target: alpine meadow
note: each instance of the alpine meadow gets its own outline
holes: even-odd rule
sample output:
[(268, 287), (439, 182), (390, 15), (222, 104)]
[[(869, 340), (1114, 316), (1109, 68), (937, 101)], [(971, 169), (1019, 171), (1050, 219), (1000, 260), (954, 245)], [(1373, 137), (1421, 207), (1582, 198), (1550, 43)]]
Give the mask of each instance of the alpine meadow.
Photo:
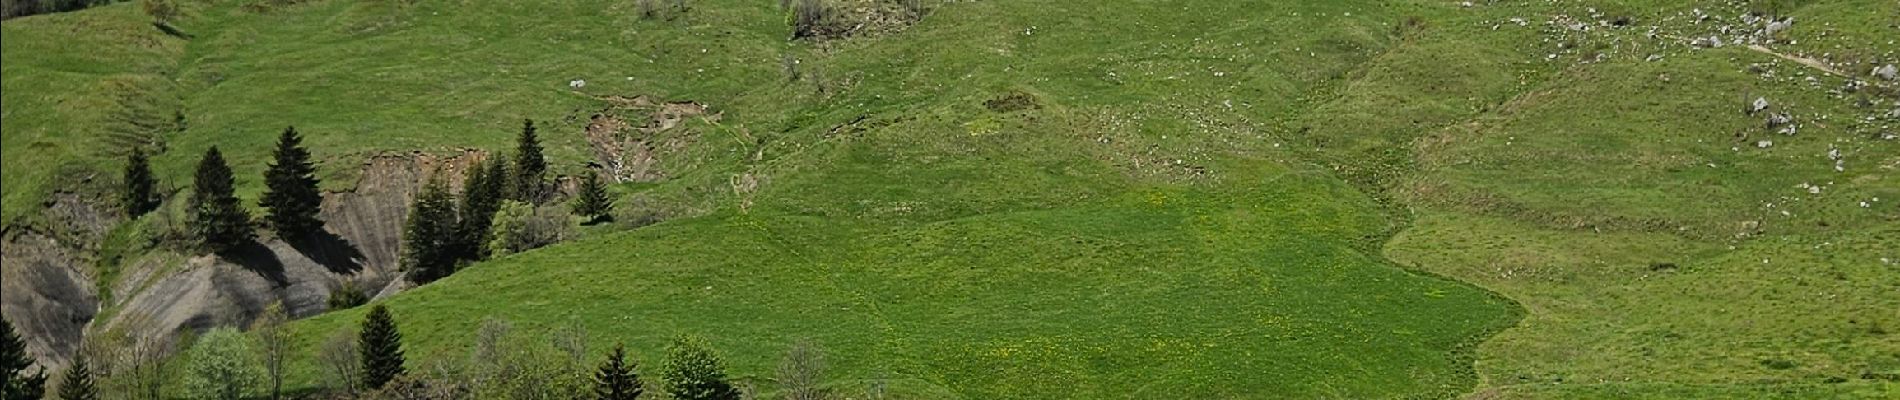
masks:
[(6, 399), (182, 399), (1900, 399), (1900, 2), (1890, 0), (9, 0), (0, 5), (0, 254)]

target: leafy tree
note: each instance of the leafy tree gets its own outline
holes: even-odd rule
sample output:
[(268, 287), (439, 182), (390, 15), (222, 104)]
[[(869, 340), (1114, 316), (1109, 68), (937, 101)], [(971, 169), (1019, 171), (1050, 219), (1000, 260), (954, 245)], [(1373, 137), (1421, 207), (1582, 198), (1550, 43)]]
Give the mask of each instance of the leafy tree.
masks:
[(403, 239), (404, 243), (402, 263), (403, 268), (410, 271), (410, 279), (418, 284), (427, 283), (447, 276), (452, 273), (456, 263), (455, 250), (457, 223), (456, 206), (452, 197), (439, 180), (432, 180), (415, 199), (407, 221)]
[(530, 203), (538, 203), (541, 199), (545, 184), (545, 174), (547, 166), (533, 120), (524, 120), (524, 126), (518, 138), (515, 163), (512, 170), (515, 174), (515, 181), (513, 187), (516, 190), (512, 199)]
[(265, 310), (251, 325), (251, 331), (260, 347), (259, 351), (270, 385), (270, 393), (273, 400), (281, 398), (283, 376), (286, 360), (289, 356), (290, 334), (284, 327), (288, 317), (281, 302), (272, 302)]
[(740, 398), (740, 392), (728, 382), (721, 359), (711, 350), (703, 340), (695, 338), (678, 338), (668, 349), (668, 356), (663, 367), (661, 378), (668, 392), (676, 400), (736, 400)]
[(250, 341), (242, 333), (230, 328), (215, 328), (206, 333), (190, 350), (185, 387), (191, 398), (209, 400), (240, 400), (255, 394), (255, 386), (259, 380), (259, 372)]
[(150, 314), (128, 310), (116, 317), (116, 327), (88, 333), (82, 348), (94, 355), (93, 361), (104, 361), (96, 365), (101, 377), (110, 377), (100, 381), (115, 399), (154, 400), (163, 399), (165, 384), (176, 366), (164, 361), (176, 344), (175, 339), (165, 335), (141, 334), (157, 330), (159, 324)]
[(216, 252), (227, 251), (253, 239), (250, 217), (242, 208), (234, 193), (232, 173), (218, 149), (213, 145), (200, 161), (195, 175), (194, 192), (190, 199), (194, 227), (200, 240), (210, 249)]
[(360, 383), (363, 375), (358, 331), (346, 328), (334, 332), (326, 338), (322, 345), (316, 351), (316, 359), (323, 365), (325, 374), (330, 383), (343, 388), (348, 393), (354, 396), (361, 387)]
[(73, 363), (64, 373), (63, 379), (58, 391), (58, 400), (98, 400), (98, 390), (94, 383), (88, 357), (82, 352), (75, 356)]
[(26, 373), (27, 368), (32, 366), (34, 361), (26, 352), (26, 344), (17, 334), (10, 322), (0, 318), (0, 325), (5, 325), (4, 332), (0, 334), (0, 373), (4, 373), (4, 385), (0, 385), (0, 400), (39, 400), (44, 393), (44, 385), (46, 378), (43, 371), (37, 371), (30, 375)]
[(573, 207), (573, 214), (586, 218), (588, 224), (609, 219), (612, 206), (605, 187), (597, 173), (590, 171), (583, 177), (578, 196)]
[(141, 216), (154, 210), (159, 206), (159, 199), (156, 193), (156, 180), (150, 168), (147, 156), (139, 149), (134, 149), (128, 158), (123, 177), (121, 199), (127, 216), (134, 218)]
[(406, 372), (404, 365), (405, 359), (402, 348), (401, 334), (386, 307), (380, 304), (373, 307), (362, 323), (358, 344), (362, 366), (363, 377), (361, 383), (371, 389), (379, 389), (396, 377)]
[(821, 386), (825, 367), (823, 351), (809, 342), (801, 341), (793, 345), (779, 366), (776, 377), (782, 388), (782, 397), (789, 400), (823, 400), (830, 396)]
[(623, 344), (617, 344), (607, 360), (600, 365), (595, 375), (595, 392), (597, 400), (630, 400), (637, 399), (643, 392), (642, 383), (637, 375), (636, 364), (626, 358)]
[(259, 205), (269, 210), (266, 219), (281, 239), (301, 238), (322, 230), (323, 223), (318, 216), (322, 200), (309, 151), (303, 147), (301, 137), (293, 127), (288, 127), (281, 133), (274, 155), (274, 160), (264, 175), (267, 189), (260, 200)]
[(466, 260), (478, 260), (487, 257), (485, 246), (495, 214), (500, 208), (508, 177), (507, 161), (500, 157), (491, 157), (485, 162), (469, 171), (462, 195), (461, 217), (456, 236), (457, 257)]
[(175, 19), (181, 14), (179, 6), (175, 0), (141, 0), (141, 8), (148, 16), (152, 17), (155, 24), (162, 25), (167, 25)]

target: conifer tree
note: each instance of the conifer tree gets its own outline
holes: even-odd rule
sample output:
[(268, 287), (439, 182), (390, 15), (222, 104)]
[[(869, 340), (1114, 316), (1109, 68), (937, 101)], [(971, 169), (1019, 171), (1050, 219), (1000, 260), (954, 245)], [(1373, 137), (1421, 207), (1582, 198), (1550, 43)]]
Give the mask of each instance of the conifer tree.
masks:
[(94, 383), (87, 357), (82, 353), (75, 357), (73, 364), (66, 370), (58, 391), (58, 400), (98, 400), (98, 391)]
[(362, 323), (360, 331), (359, 348), (361, 353), (363, 384), (370, 389), (379, 389), (396, 377), (406, 372), (400, 334), (394, 321), (386, 307), (379, 304), (371, 309)]
[(157, 182), (150, 168), (147, 157), (142, 150), (135, 148), (129, 156), (124, 172), (121, 198), (127, 217), (134, 218), (141, 216), (154, 210), (159, 206), (159, 200), (156, 191)]
[(513, 184), (514, 192), (512, 199), (530, 203), (538, 203), (542, 198), (545, 183), (546, 162), (543, 156), (543, 149), (539, 142), (533, 120), (524, 120), (524, 126), (518, 138), (515, 163), (513, 170), (515, 175)]
[(666, 389), (672, 398), (680, 400), (736, 400), (740, 398), (740, 392), (728, 382), (721, 359), (701, 340), (693, 338), (679, 338), (668, 349), (669, 354), (663, 367), (661, 378), (666, 384)]
[(402, 267), (410, 272), (410, 279), (417, 284), (427, 283), (452, 274), (456, 261), (455, 252), (457, 221), (456, 205), (452, 196), (439, 180), (431, 180), (414, 201), (404, 232)]
[(25, 344), (17, 334), (10, 322), (0, 317), (0, 325), (4, 325), (4, 331), (0, 333), (0, 373), (4, 374), (4, 384), (0, 386), (0, 400), (38, 400), (43, 396), (46, 378), (43, 370), (29, 375), (25, 372), (35, 361), (27, 354)]
[(605, 362), (600, 365), (595, 376), (595, 399), (600, 400), (635, 400), (643, 393), (642, 383), (637, 375), (636, 364), (626, 358), (623, 344), (617, 344)]
[(480, 165), (470, 169), (462, 195), (461, 216), (456, 235), (457, 258), (465, 260), (477, 260), (487, 257), (483, 250), (492, 221), (500, 206), (508, 178), (507, 173), (507, 162), (501, 157), (491, 157)]
[(264, 175), (267, 189), (258, 204), (269, 210), (266, 219), (279, 237), (289, 239), (302, 238), (320, 231), (324, 223), (318, 217), (322, 200), (310, 152), (301, 145), (302, 138), (293, 127), (288, 127), (281, 134), (274, 153), (274, 161)]
[(604, 185), (596, 172), (589, 171), (583, 178), (578, 195), (572, 210), (575, 215), (587, 218), (587, 223), (592, 223), (609, 219), (612, 206)]
[(241, 207), (239, 201), (235, 196), (231, 171), (218, 149), (214, 145), (207, 152), (197, 167), (194, 183), (194, 191), (190, 199), (193, 227), (201, 241), (213, 252), (227, 251), (253, 239), (253, 234), (250, 217)]

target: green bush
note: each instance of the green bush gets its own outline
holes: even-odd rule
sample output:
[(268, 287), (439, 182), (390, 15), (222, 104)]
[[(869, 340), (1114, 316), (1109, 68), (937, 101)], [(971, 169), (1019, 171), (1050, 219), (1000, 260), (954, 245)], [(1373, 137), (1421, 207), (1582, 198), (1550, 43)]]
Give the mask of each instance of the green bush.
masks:
[(259, 394), (256, 387), (263, 374), (255, 357), (256, 353), (249, 338), (235, 329), (227, 328), (216, 328), (203, 335), (190, 350), (185, 380), (185, 390), (189, 398), (209, 400), (239, 400)]
[(588, 398), (592, 383), (587, 366), (575, 358), (535, 336), (522, 335), (514, 331), (512, 324), (498, 319), (487, 319), (481, 324), (465, 375), (471, 382), (470, 389), (475, 398), (488, 399), (569, 399)]
[(490, 231), (491, 237), (486, 247), (492, 255), (498, 256), (526, 251), (559, 242), (569, 235), (572, 228), (568, 225), (571, 220), (564, 215), (543, 212), (530, 204), (517, 201), (505, 201), (495, 216)]
[(662, 367), (661, 379), (672, 398), (682, 400), (735, 400), (740, 398), (740, 392), (729, 382), (721, 358), (711, 350), (708, 344), (702, 339), (687, 337), (677, 339), (668, 349), (668, 355)]
[(369, 297), (354, 281), (346, 281), (337, 289), (331, 292), (327, 301), (327, 305), (330, 310), (339, 310), (357, 307), (368, 302)]

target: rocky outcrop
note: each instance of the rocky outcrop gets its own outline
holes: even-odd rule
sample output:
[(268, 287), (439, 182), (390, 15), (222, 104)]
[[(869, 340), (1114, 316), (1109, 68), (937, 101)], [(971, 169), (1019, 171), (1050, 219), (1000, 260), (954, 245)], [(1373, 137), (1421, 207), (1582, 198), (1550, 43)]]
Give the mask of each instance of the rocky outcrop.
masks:
[[(150, 283), (124, 304), (108, 328), (132, 319), (148, 319), (152, 335), (173, 335), (182, 330), (200, 331), (219, 326), (246, 325), (273, 302), (281, 302), (293, 319), (325, 312), (330, 293), (349, 281), (361, 288), (401, 287), (399, 265), (402, 227), (411, 201), (427, 181), (439, 177), (447, 184), (458, 187), (468, 168), (478, 164), (486, 155), (480, 151), (467, 150), (446, 157), (420, 153), (374, 156), (364, 164), (357, 186), (351, 191), (326, 194), (320, 215), (326, 222), (327, 235), (294, 242), (274, 241), (246, 247), (223, 257), (203, 256), (192, 258), (179, 270)], [(375, 294), (383, 297), (394, 292), (386, 290)]]
[(326, 228), (354, 247), (363, 257), (362, 264), (374, 280), (374, 285), (363, 287), (380, 287), (389, 280), (384, 274), (394, 271), (399, 262), (402, 226), (410, 204), (423, 185), (440, 174), (444, 182), (452, 187), (459, 187), (468, 169), (486, 159), (486, 153), (475, 150), (464, 150), (448, 157), (419, 153), (400, 155), (381, 155), (373, 157), (362, 166), (362, 173), (355, 188), (351, 191), (326, 194), (320, 215), (326, 222)]
[(183, 330), (199, 331), (213, 327), (246, 325), (273, 302), (281, 302), (292, 317), (305, 317), (326, 311), (329, 294), (348, 281), (384, 296), (401, 290), (399, 266), (402, 227), (410, 202), (426, 181), (439, 177), (451, 187), (458, 187), (466, 170), (486, 157), (481, 151), (466, 150), (447, 155), (416, 153), (373, 156), (363, 164), (358, 182), (351, 191), (326, 193), (320, 216), (326, 221), (326, 235), (292, 242), (276, 240), (250, 245), (223, 256), (169, 257), (143, 256), (122, 267), (116, 282), (108, 282), (115, 296), (110, 320), (93, 322), (101, 307), (91, 267), (99, 240), (116, 219), (91, 207), (77, 195), (56, 195), (43, 212), (50, 226), (60, 227), (48, 234), (26, 229), (11, 229), (4, 242), (4, 294), (0, 309), (29, 342), (29, 351), (44, 364), (58, 369), (70, 358), (87, 332), (123, 328), (135, 330), (127, 334), (170, 339)]
[[(62, 190), (52, 194), (44, 204), (38, 223), (28, 226), (9, 226), (0, 238), (0, 285), (0, 311), (26, 341), (28, 352), (40, 360), (40, 365), (56, 369), (64, 365), (76, 351), (86, 325), (98, 313), (99, 301), (90, 261), (106, 231), (119, 220), (112, 212), (95, 206), (89, 199), (99, 195)], [(85, 177), (73, 187), (83, 187), (92, 184), (92, 177)]]
[(104, 328), (112, 329), (131, 319), (148, 319), (156, 331), (137, 334), (167, 336), (184, 329), (199, 331), (219, 326), (244, 326), (273, 302), (282, 302), (287, 313), (297, 318), (323, 312), (329, 292), (340, 285), (349, 275), (335, 273), (283, 242), (273, 242), (245, 249), (231, 259), (209, 256), (193, 257), (174, 273), (159, 279), (128, 299)]
[[(662, 158), (677, 154), (696, 141), (696, 136), (690, 132), (674, 132), (690, 118), (702, 118), (715, 123), (721, 118), (720, 114), (711, 113), (705, 105), (690, 101), (657, 103), (644, 96), (630, 98), (609, 98), (610, 107), (593, 115), (584, 131), (604, 176), (615, 182), (656, 182), (664, 180), (668, 175), (660, 166)], [(637, 127), (630, 122), (642, 120)]]
[(76, 351), (86, 325), (98, 311), (98, 298), (92, 279), (81, 270), (83, 263), (74, 253), (51, 238), (37, 233), (11, 233), (0, 246), (0, 279), (4, 283), (4, 293), (0, 295), (0, 311), (26, 341), (28, 353), (40, 361), (40, 365), (56, 369), (64, 364)]

